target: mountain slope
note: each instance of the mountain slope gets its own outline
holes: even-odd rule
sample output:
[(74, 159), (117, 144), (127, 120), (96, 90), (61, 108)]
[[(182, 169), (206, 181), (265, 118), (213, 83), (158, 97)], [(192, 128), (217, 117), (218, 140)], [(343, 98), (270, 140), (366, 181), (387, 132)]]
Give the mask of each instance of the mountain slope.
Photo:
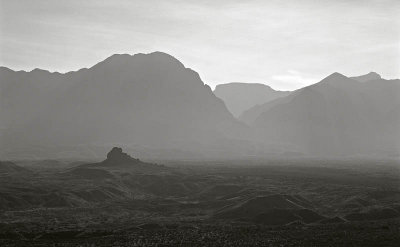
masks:
[[(256, 118), (252, 125), (260, 130), (263, 139), (280, 145), (288, 149), (292, 149), (306, 154), (327, 156), (360, 155), (397, 156), (399, 152), (399, 117), (398, 108), (400, 101), (400, 80), (365, 80), (361, 82), (344, 76), (338, 73), (334, 73), (316, 84), (297, 90), (287, 97), (262, 105), (264, 111)], [(260, 109), (252, 109), (252, 111), (260, 111)]]
[(280, 225), (287, 224), (294, 221), (302, 221), (305, 223), (312, 223), (321, 220), (325, 218), (312, 210), (312, 205), (300, 196), (273, 194), (274, 195), (256, 197), (233, 206), (225, 208), (216, 213), (215, 217), (226, 219), (238, 219), (254, 221), (255, 222), (270, 225)]
[(175, 58), (165, 53), (156, 52), (151, 54), (121, 55), (114, 55), (90, 68), (64, 74), (55, 73), (39, 70), (28, 72), (17, 72), (4, 68), (0, 69), (0, 104), (0, 117), (7, 120), (1, 123), (1, 146), (5, 151), (28, 146), (60, 147), (80, 145), (103, 145), (117, 143), (147, 146), (152, 148), (171, 149), (180, 149), (198, 152), (206, 152), (220, 141), (234, 139), (244, 126), (237, 122), (226, 108), (223, 102), (214, 95), (208, 85), (204, 84), (197, 73), (187, 68)]
[(244, 111), (250, 109), (251, 107), (271, 101), (277, 98), (283, 97), (289, 94), (291, 92), (283, 91), (277, 91), (268, 86), (263, 84), (249, 83), (228, 83), (226, 84), (221, 84), (217, 85), (214, 91), (215, 95), (224, 101), (227, 107), (233, 115), (237, 117), (241, 115)]

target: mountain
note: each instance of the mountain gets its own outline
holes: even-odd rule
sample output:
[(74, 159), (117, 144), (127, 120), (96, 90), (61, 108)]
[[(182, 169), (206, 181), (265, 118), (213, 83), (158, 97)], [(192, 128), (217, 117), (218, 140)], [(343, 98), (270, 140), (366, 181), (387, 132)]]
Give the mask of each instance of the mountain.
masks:
[(114, 177), (112, 172), (117, 171), (129, 172), (133, 172), (136, 174), (149, 174), (169, 171), (166, 167), (161, 165), (146, 163), (138, 159), (132, 157), (126, 153), (122, 152), (122, 148), (117, 147), (113, 147), (108, 153), (106, 159), (101, 162), (96, 163), (84, 164), (80, 165), (77, 167), (73, 168), (66, 172), (60, 175), (70, 177), (76, 178), (94, 180), (99, 180), (110, 179)]
[(132, 157), (126, 153), (124, 153), (120, 147), (114, 147), (107, 153), (107, 158), (103, 161), (98, 163), (86, 164), (78, 166), (81, 168), (102, 168), (113, 169), (118, 170), (122, 168), (125, 172), (130, 169), (141, 170), (164, 170), (165, 168), (164, 166), (153, 164), (145, 163), (138, 159)]
[(287, 91), (277, 91), (268, 86), (264, 84), (250, 83), (238, 83), (234, 83), (220, 84), (215, 87), (214, 94), (224, 101), (228, 109), (235, 117), (239, 117), (244, 111), (249, 109), (257, 105), (266, 103), (280, 97), (283, 97), (291, 93)]
[(79, 145), (87, 147), (97, 145), (111, 147), (116, 143), (128, 146), (138, 145), (152, 149), (178, 150), (203, 154), (224, 152), (232, 145), (226, 145), (235, 139), (240, 140), (244, 125), (238, 122), (227, 109), (222, 101), (214, 95), (209, 86), (204, 84), (196, 72), (186, 67), (174, 57), (162, 52), (155, 52), (150, 54), (122, 55), (114, 55), (88, 69), (60, 74), (37, 69), (30, 72), (14, 71), (4, 67), (0, 68), (0, 116), (2, 120), (0, 128), (0, 145), (3, 157), (20, 149), (35, 148), (46, 155), (43, 150), (52, 149), (51, 153)]
[(399, 130), (400, 122), (400, 80), (375, 79), (381, 77), (374, 74), (370, 74), (352, 79), (338, 73), (334, 73), (318, 83), (295, 91), (290, 95), (251, 109), (242, 115), (253, 127), (258, 129), (260, 138), (286, 150), (293, 150), (310, 155), (339, 157), (346, 156), (376, 156), (380, 157), (399, 156), (400, 146), (399, 142), (400, 138)]
[(383, 78), (378, 74), (375, 72), (371, 72), (369, 73), (364, 75), (353, 77), (350, 78), (360, 82), (365, 82), (375, 80), (379, 80)]
[(280, 104), (286, 102), (286, 101), (291, 99), (290, 94), (289, 96), (275, 99), (265, 103), (257, 105), (243, 112), (238, 118), (241, 121), (249, 125), (252, 125), (257, 118), (264, 112), (277, 104)]
[(290, 223), (296, 221), (301, 221), (305, 223), (311, 223), (326, 219), (311, 209), (312, 207), (309, 202), (300, 196), (294, 195), (273, 194), (268, 196), (259, 196), (233, 206), (225, 208), (218, 212), (214, 217), (226, 219), (238, 219), (256, 222), (268, 225), (281, 225)]
[[(274, 99), (266, 97), (268, 90), (275, 96), (277, 92), (266, 86), (255, 85), (229, 84), (217, 87), (215, 92), (226, 100), (228, 107), (243, 107), (244, 98), (260, 99), (255, 91), (260, 91), (269, 101), (255, 106), (242, 113), (239, 118), (249, 126), (244, 125), (230, 113), (222, 100), (216, 96), (195, 71), (187, 68), (175, 58), (162, 52), (132, 55), (122, 54), (114, 55), (88, 69), (83, 69), (62, 74), (38, 69), (28, 72), (11, 70), (0, 66), (0, 155), (1, 159), (85, 157), (97, 159), (106, 150), (118, 145), (129, 151), (140, 152), (140, 157), (163, 159), (168, 158), (229, 158), (270, 153), (302, 154), (316, 156), (357, 156), (398, 157), (400, 148), (400, 80), (385, 80), (375, 73), (350, 78), (335, 72), (318, 83), (295, 91)], [(240, 92), (242, 97), (231, 96)]]

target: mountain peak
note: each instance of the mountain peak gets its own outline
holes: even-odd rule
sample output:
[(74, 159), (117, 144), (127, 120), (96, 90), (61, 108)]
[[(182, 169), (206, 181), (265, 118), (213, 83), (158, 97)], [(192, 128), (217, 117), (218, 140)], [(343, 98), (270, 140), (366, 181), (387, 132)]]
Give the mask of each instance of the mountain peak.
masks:
[(336, 72), (333, 73), (324, 79), (324, 80), (327, 79), (343, 79), (347, 78), (347, 77), (340, 73)]
[(375, 76), (381, 78), (381, 76), (377, 73), (372, 71), (367, 74), (365, 75)]
[(340, 73), (336, 72), (333, 73), (322, 80), (320, 83), (327, 84), (334, 84), (348, 80), (349, 80), (349, 78)]
[(369, 73), (364, 75), (353, 77), (351, 77), (351, 78), (360, 82), (365, 82), (375, 80), (379, 80), (383, 78), (377, 73), (375, 72), (369, 72)]
[(138, 53), (133, 55), (127, 54), (114, 54), (106, 58), (106, 59), (95, 65), (92, 67), (99, 67), (99, 65), (103, 65), (112, 66), (119, 68), (123, 67), (127, 65), (139, 62), (141, 63), (160, 64), (166, 65), (167, 64), (174, 65), (178, 67), (184, 67), (184, 65), (177, 59), (171, 55), (160, 51), (155, 51), (157, 52), (147, 53), (148, 54), (142, 53)]
[(0, 67), (0, 72), (15, 72), (15, 71), (7, 67), (1, 66)]
[(107, 159), (104, 161), (109, 162), (114, 162), (118, 163), (130, 161), (134, 161), (136, 160), (126, 153), (124, 153), (120, 147), (113, 147), (109, 153), (107, 155)]
[(165, 62), (174, 63), (178, 65), (180, 67), (185, 67), (178, 59), (171, 55), (167, 53), (159, 51), (156, 51), (151, 53), (145, 54), (143, 54), (149, 57), (154, 59), (156, 61), (161, 62)]
[(144, 55), (155, 56), (164, 57), (170, 59), (171, 59), (175, 60), (180, 61), (173, 56), (167, 53), (159, 51), (154, 51), (156, 52), (152, 52)]
[(85, 168), (100, 168), (104, 169), (105, 168), (115, 170), (123, 169), (124, 171), (128, 171), (145, 172), (160, 171), (160, 169), (165, 170), (165, 166), (143, 162), (140, 160), (132, 157), (126, 153), (119, 147), (114, 147), (107, 153), (107, 159), (103, 160), (102, 162), (89, 164), (84, 164), (78, 167)]

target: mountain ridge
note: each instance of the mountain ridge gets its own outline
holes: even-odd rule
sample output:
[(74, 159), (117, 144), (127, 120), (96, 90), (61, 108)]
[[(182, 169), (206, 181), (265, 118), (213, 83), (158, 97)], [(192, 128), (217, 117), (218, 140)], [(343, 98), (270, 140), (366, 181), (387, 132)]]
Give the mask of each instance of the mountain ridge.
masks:
[(355, 155), (398, 155), (398, 143), (395, 135), (391, 136), (389, 132), (396, 133), (396, 119), (385, 121), (399, 102), (400, 84), (392, 83), (382, 83), (387, 81), (383, 79), (364, 82), (360, 82), (337, 73), (333, 73), (319, 82), (296, 91), (290, 95), (271, 104), (265, 104), (262, 109), (252, 109), (260, 114), (254, 118), (252, 126), (258, 128), (262, 134), (262, 138), (285, 145), (295, 146), (300, 152), (313, 155), (332, 156)]
[(235, 117), (239, 117), (243, 112), (254, 106), (268, 102), (280, 97), (284, 97), (290, 93), (289, 91), (281, 91), (275, 90), (266, 84), (256, 83), (230, 82), (232, 83), (221, 84), (217, 85), (213, 91), (216, 96), (222, 99), (225, 103), (228, 109)]
[(191, 152), (214, 152), (212, 146), (224, 140), (241, 139), (240, 133), (245, 127), (232, 116), (222, 101), (214, 95), (210, 87), (203, 82), (198, 73), (186, 67), (172, 56), (161, 52), (149, 53), (151, 54), (114, 55), (89, 68), (63, 74), (43, 72), (39, 70), (24, 73), (8, 71), (1, 75), (0, 91), (1, 95), (0, 99), (2, 107), (0, 113), (7, 121), (2, 123), (0, 144), (4, 150), (14, 147), (38, 145), (49, 146), (70, 146), (107, 143), (138, 144), (155, 148), (182, 149)]
[[(336, 71), (319, 82), (292, 92), (276, 91), (264, 84), (231, 83), (217, 86), (213, 92), (196, 71), (185, 67), (177, 58), (162, 52), (145, 54), (115, 54), (90, 67), (62, 74), (39, 69), (35, 69), (30, 72), (12, 70), (4, 67), (0, 68), (0, 117), (5, 120), (0, 123), (0, 156), (18, 155), (17, 150), (32, 150), (32, 156), (37, 155), (37, 150), (60, 150), (77, 146), (110, 148), (116, 144), (131, 149), (138, 146), (152, 150), (170, 150), (208, 157), (235, 157), (258, 154), (260, 149), (263, 156), (271, 150), (311, 155), (384, 154), (396, 154), (395, 148), (400, 145), (392, 134), (400, 123), (400, 117), (394, 106), (400, 105), (399, 80), (386, 80), (374, 72), (356, 77), (346, 77)], [(235, 118), (229, 101), (217, 92), (222, 88), (240, 87), (227, 94), (234, 102), (254, 105), (239, 116), (240, 122)], [(258, 93), (262, 101), (269, 95), (266, 103), (248, 102)], [(245, 101), (237, 101), (240, 95)], [(241, 89), (256, 88), (247, 91)]]

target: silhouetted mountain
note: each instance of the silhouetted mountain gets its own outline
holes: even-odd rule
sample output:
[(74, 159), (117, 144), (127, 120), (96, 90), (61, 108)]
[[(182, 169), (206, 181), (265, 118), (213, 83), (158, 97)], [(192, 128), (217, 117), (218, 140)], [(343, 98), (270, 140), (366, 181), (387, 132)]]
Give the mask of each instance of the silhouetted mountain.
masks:
[(259, 129), (261, 138), (285, 150), (295, 150), (306, 154), (327, 156), (358, 155), (398, 156), (400, 148), (399, 139), (400, 114), (398, 110), (400, 105), (400, 80), (388, 80), (380, 79), (365, 80), (365, 78), (378, 78), (373, 73), (357, 78), (364, 78), (362, 82), (347, 77), (338, 73), (334, 73), (316, 84), (298, 90), (287, 96), (247, 111), (242, 117), (253, 126)]
[(111, 149), (111, 150), (107, 155), (107, 159), (104, 161), (102, 162), (107, 163), (114, 164), (133, 163), (139, 163), (140, 161), (139, 159), (135, 159), (130, 156), (126, 153), (122, 152), (122, 148), (116, 147), (115, 147)]
[(84, 168), (83, 172), (86, 174), (90, 174), (88, 168), (93, 168), (95, 174), (99, 173), (96, 169), (104, 169), (112, 171), (113, 170), (122, 170), (126, 172), (131, 171), (143, 173), (141, 172), (154, 172), (165, 171), (168, 169), (164, 166), (155, 164), (146, 163), (134, 158), (123, 152), (121, 148), (117, 147), (113, 147), (109, 153), (108, 151), (107, 158), (103, 161), (98, 163), (86, 164), (81, 165), (74, 169), (73, 170), (76, 175), (79, 171), (77, 173), (76, 169), (80, 169)]
[(1, 132), (0, 139), (3, 156), (17, 148), (36, 147), (47, 148), (52, 146), (52, 153), (56, 147), (64, 148), (79, 145), (97, 145), (111, 147), (115, 143), (130, 145), (139, 145), (155, 149), (181, 150), (203, 154), (223, 152), (230, 148), (232, 139), (240, 139), (242, 126), (229, 112), (222, 101), (215, 96), (208, 85), (204, 84), (197, 73), (185, 67), (175, 58), (165, 53), (155, 52), (150, 54), (122, 55), (114, 55), (90, 68), (63, 74), (50, 72), (36, 69), (30, 72), (14, 71), (4, 68), (0, 69)]
[(244, 111), (249, 109), (257, 105), (266, 103), (277, 98), (285, 96), (291, 92), (285, 91), (277, 91), (268, 86), (263, 84), (251, 83), (228, 83), (226, 84), (221, 84), (217, 85), (214, 91), (214, 94), (225, 102), (226, 106), (235, 117), (239, 117)]
[(113, 179), (115, 174), (114, 172), (118, 172), (140, 174), (150, 174), (169, 171), (169, 170), (166, 166), (161, 165), (146, 163), (134, 158), (127, 154), (123, 152), (121, 148), (117, 147), (113, 147), (108, 153), (106, 159), (101, 162), (96, 163), (84, 164), (80, 165), (60, 174), (62, 177), (80, 179), (94, 180), (98, 180)]
[(109, 166), (113, 167), (124, 166), (128, 166), (145, 165), (145, 163), (139, 160), (132, 157), (126, 153), (124, 153), (120, 147), (114, 147), (107, 153), (107, 158), (103, 161), (99, 163), (97, 163), (86, 165), (81, 165), (86, 167), (91, 166), (91, 167), (96, 166)]
[[(92, 154), (91, 158), (98, 157), (94, 150), (110, 148), (118, 144), (129, 150), (140, 150), (151, 158), (157, 152), (157, 158), (189, 157), (228, 157), (232, 158), (245, 154), (276, 152), (325, 156), (362, 155), (399, 156), (400, 144), (400, 85), (399, 80), (385, 80), (373, 72), (363, 76), (349, 78), (336, 72), (318, 83), (295, 91), (286, 96), (274, 99), (262, 96), (270, 102), (255, 106), (241, 114), (240, 119), (252, 127), (254, 132), (250, 134), (248, 128), (233, 117), (222, 100), (216, 97), (209, 87), (203, 83), (197, 73), (187, 68), (175, 58), (165, 53), (155, 52), (150, 54), (114, 55), (90, 68), (63, 74), (36, 69), (30, 72), (14, 71), (0, 66), (0, 154), (2, 158), (13, 157), (57, 158), (79, 154)], [(264, 85), (227, 84), (217, 87), (215, 91), (224, 99), (235, 114), (248, 103), (255, 104), (255, 100), (247, 103), (243, 98), (261, 99), (256, 91), (276, 96), (288, 92), (277, 92)], [(243, 96), (234, 97), (240, 90)], [(65, 151), (61, 156), (50, 156)]]

